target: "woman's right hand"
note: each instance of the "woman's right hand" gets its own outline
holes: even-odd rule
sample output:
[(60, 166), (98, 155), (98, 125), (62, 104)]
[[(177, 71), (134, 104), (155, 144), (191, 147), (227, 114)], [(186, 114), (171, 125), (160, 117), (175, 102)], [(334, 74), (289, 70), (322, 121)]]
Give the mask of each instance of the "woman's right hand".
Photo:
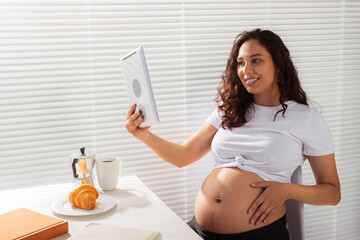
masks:
[(130, 108), (127, 114), (126, 120), (125, 127), (129, 133), (130, 133), (139, 140), (144, 142), (148, 137), (150, 133), (148, 129), (151, 127), (140, 128), (138, 127), (139, 125), (143, 120), (143, 116), (142, 116), (140, 111), (139, 111), (135, 113), (136, 105), (137, 104), (133, 104)]

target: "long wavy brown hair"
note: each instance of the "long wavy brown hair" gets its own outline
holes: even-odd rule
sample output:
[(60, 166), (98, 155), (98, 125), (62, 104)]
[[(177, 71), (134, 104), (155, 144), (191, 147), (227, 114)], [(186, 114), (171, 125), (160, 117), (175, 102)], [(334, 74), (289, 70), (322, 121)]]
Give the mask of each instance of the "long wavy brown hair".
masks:
[(296, 69), (291, 59), (289, 51), (279, 36), (269, 30), (256, 29), (251, 31), (244, 31), (235, 38), (225, 70), (223, 73), (222, 78), (218, 86), (215, 100), (217, 104), (219, 113), (222, 113), (222, 122), (220, 126), (225, 129), (230, 129), (244, 125), (248, 121), (247, 113), (253, 102), (253, 94), (247, 92), (237, 74), (237, 69), (238, 65), (237, 60), (239, 50), (243, 43), (249, 40), (256, 39), (261, 45), (265, 47), (272, 57), (273, 61), (278, 72), (277, 78), (280, 92), (280, 96), (279, 101), (283, 108), (277, 112), (274, 117), (274, 122), (277, 115), (282, 112), (284, 118), (287, 107), (286, 100), (292, 100), (305, 105), (308, 105), (307, 98), (305, 93), (301, 86)]

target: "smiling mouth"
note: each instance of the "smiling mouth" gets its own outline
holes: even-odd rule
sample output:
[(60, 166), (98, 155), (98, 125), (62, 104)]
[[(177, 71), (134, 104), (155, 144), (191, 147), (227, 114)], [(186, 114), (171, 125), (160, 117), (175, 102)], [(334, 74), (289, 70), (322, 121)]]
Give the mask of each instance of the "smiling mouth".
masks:
[(260, 79), (260, 77), (256, 78), (253, 78), (245, 79), (245, 82), (248, 83), (252, 83)]

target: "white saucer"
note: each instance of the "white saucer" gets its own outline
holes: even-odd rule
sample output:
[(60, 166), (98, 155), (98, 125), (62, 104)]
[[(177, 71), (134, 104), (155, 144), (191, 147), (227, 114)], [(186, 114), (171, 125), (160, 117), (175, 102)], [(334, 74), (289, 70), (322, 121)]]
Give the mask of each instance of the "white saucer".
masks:
[(97, 199), (97, 205), (94, 209), (90, 210), (87, 210), (76, 207), (73, 207), (69, 204), (68, 199), (61, 199), (53, 203), (51, 207), (54, 213), (55, 213), (67, 216), (88, 216), (97, 214), (105, 212), (113, 208), (116, 204), (115, 200), (111, 197), (103, 195), (99, 195)]

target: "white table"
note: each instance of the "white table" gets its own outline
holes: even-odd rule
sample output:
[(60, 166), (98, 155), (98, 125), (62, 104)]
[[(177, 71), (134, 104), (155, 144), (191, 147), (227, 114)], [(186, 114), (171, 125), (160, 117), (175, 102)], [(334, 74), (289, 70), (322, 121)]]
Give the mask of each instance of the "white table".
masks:
[(163, 202), (142, 182), (135, 176), (128, 176), (124, 177), (120, 177), (117, 189), (110, 191), (99, 192), (102, 194), (113, 197), (117, 201), (117, 206), (107, 212), (91, 216), (72, 217), (54, 214), (51, 209), (51, 204), (61, 198), (68, 194), (72, 187), (72, 183), (43, 186), (0, 191), (0, 214), (5, 213), (20, 208), (25, 208), (54, 217), (65, 220), (69, 222), (69, 232), (52, 239), (57, 240), (62, 240), (67, 239), (90, 223), (95, 223), (157, 231), (161, 233), (164, 240), (200, 240), (201, 238), (179, 217)]

